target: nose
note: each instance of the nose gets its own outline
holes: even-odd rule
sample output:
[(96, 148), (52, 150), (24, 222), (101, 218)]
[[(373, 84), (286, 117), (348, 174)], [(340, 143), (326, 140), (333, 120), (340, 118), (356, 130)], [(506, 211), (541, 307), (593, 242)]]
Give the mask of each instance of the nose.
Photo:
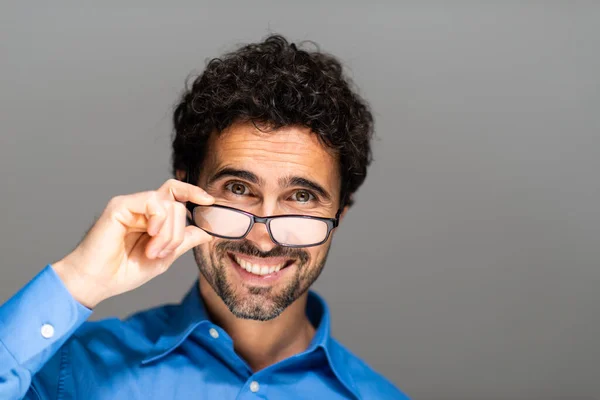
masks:
[(245, 238), (250, 241), (258, 247), (262, 252), (267, 252), (274, 248), (276, 245), (271, 239), (267, 229), (266, 224), (262, 223), (255, 223), (251, 230)]
[[(272, 241), (269, 234), (265, 223), (255, 222), (253, 227), (246, 237), (246, 239), (252, 242), (263, 252), (267, 252), (278, 245)], [(275, 200), (266, 199), (258, 208), (252, 211), (258, 216), (265, 216), (274, 215), (277, 211), (277, 204)]]

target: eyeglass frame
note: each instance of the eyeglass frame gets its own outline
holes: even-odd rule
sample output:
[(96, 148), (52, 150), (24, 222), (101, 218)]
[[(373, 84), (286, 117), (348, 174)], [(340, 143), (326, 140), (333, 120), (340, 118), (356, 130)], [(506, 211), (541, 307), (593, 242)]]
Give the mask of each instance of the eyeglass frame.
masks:
[[(323, 244), (328, 240), (333, 229), (339, 226), (339, 219), (342, 211), (341, 207), (337, 212), (335, 218), (320, 217), (297, 214), (289, 214), (261, 217), (255, 215), (249, 212), (232, 207), (218, 204), (214, 204), (206, 206), (196, 204), (191, 202), (187, 202), (186, 205), (187, 210), (190, 211), (191, 218), (187, 217), (193, 224), (195, 226), (213, 236), (225, 239), (238, 240), (245, 238), (250, 232), (256, 223), (264, 223), (271, 240), (275, 243), (283, 247), (298, 248), (314, 247)], [(324, 239), (317, 243), (306, 245), (293, 245), (283, 244), (275, 240), (271, 231), (270, 223), (273, 219), (284, 218), (288, 217), (312, 219), (325, 222), (327, 226), (327, 233)], [(225, 236), (216, 234), (199, 227), (194, 220), (194, 209), (197, 207), (213, 207), (225, 209), (243, 214), (250, 218), (250, 223), (246, 232), (242, 235), (238, 237)]]

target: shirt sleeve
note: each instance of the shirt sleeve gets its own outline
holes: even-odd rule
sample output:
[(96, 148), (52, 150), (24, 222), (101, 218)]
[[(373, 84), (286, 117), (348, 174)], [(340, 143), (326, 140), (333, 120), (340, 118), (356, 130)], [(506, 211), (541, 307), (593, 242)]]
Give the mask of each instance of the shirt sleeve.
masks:
[[(60, 348), (65, 342), (87, 319), (91, 315), (92, 311), (75, 300), (51, 266), (47, 265), (38, 275), (0, 307), (0, 399), (23, 399), (30, 387), (32, 378)], [(59, 371), (57, 367), (56, 374), (58, 380)]]

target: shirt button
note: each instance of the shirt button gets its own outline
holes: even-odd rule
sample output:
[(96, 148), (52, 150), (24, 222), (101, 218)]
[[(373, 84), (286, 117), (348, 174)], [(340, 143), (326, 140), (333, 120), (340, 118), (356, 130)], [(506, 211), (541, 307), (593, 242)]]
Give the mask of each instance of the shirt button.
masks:
[(255, 393), (259, 391), (260, 386), (258, 382), (256, 381), (252, 381), (250, 385), (250, 390)]
[(219, 334), (217, 330), (213, 328), (210, 328), (209, 331), (210, 336), (215, 339), (217, 339), (219, 336)]
[(53, 337), (54, 335), (54, 328), (52, 325), (48, 324), (44, 324), (41, 328), (41, 334), (44, 338), (48, 339)]

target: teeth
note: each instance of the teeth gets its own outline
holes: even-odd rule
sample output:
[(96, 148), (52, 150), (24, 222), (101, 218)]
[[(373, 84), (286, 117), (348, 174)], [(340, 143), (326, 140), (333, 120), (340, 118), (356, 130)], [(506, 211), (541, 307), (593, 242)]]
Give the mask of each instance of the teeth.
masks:
[(248, 272), (252, 273), (259, 276), (266, 275), (276, 272), (280, 271), (284, 265), (283, 263), (279, 265), (275, 266), (263, 266), (250, 263), (244, 260), (234, 256), (236, 262), (243, 268)]

